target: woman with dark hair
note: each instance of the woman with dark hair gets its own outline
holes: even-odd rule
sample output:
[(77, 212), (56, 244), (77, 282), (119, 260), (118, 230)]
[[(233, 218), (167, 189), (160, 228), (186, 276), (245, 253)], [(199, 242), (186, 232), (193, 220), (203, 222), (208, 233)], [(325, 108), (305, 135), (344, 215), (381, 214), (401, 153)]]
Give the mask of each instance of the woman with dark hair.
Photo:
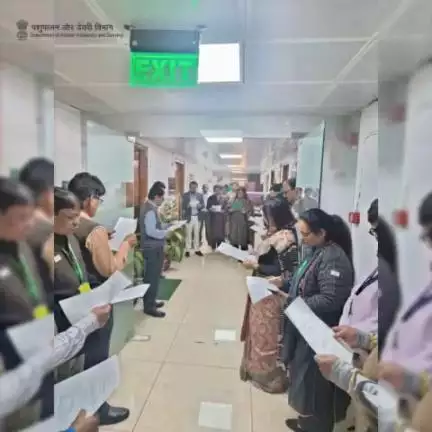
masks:
[[(282, 316), (284, 301), (284, 295), (275, 294), (265, 298), (253, 305), (248, 295), (242, 330), (241, 339), (244, 344), (244, 351), (240, 373), (243, 380), (249, 380), (263, 390), (269, 393), (284, 393), (287, 388), (287, 373), (282, 361), (279, 346), (282, 328)], [(298, 253), (294, 228), (295, 220), (291, 212), (289, 204), (286, 200), (275, 200), (273, 205), (269, 207), (266, 214), (268, 229), (268, 236), (259, 246), (257, 261), (246, 261), (244, 264), (246, 268), (253, 269), (255, 276), (266, 278), (270, 276), (282, 277), (289, 280), (297, 268), (298, 262)]]
[[(352, 248), (351, 235), (348, 227), (340, 217), (330, 215), (320, 209), (315, 208), (306, 211), (300, 217), (297, 226), (304, 243), (313, 248), (312, 255), (303, 261), (292, 280), (288, 303), (300, 295), (314, 313), (326, 324), (331, 327), (338, 324), (345, 304), (351, 292), (354, 280), (354, 270), (352, 260)], [(314, 358), (314, 352), (290, 321), (285, 330), (286, 359), (290, 372), (289, 404), (299, 413), (299, 419), (286, 419), (286, 424), (291, 430), (313, 432), (331, 432), (337, 422), (344, 419), (349, 402), (349, 396), (321, 375)]]
[[(432, 366), (432, 280), (419, 294), (402, 309), (389, 332), (382, 351), (381, 361), (378, 370), (378, 377), (387, 382), (397, 391), (404, 400), (405, 411), (401, 415), (410, 420), (413, 408), (409, 403), (408, 395), (417, 402), (421, 400), (431, 388)], [(432, 250), (432, 192), (425, 197), (420, 205), (418, 213), (418, 222), (422, 229), (421, 238), (427, 248)]]
[[(378, 206), (378, 199), (372, 202), (368, 212), (368, 221), (371, 227), (369, 233), (376, 238), (378, 245), (378, 264), (375, 276), (373, 273), (358, 286), (353, 289), (351, 296), (346, 303), (340, 325), (334, 328), (336, 338), (347, 344), (354, 352), (353, 364), (342, 361), (334, 356), (322, 355), (316, 356), (316, 360), (321, 371), (325, 377), (352, 396), (354, 401), (358, 399), (356, 395), (358, 388), (352, 385), (354, 375), (361, 371), (362, 375), (376, 382), (378, 371), (378, 360), (380, 348), (393, 322), (399, 307), (400, 293), (396, 270), (397, 264), (397, 252), (396, 243), (392, 230), (385, 220), (379, 217)], [(368, 427), (374, 431), (378, 426), (376, 416), (370, 414), (359, 404), (355, 404), (357, 413), (356, 418), (356, 430), (363, 430)], [(374, 391), (373, 385), (367, 390)]]
[(251, 202), (248, 197), (246, 189), (247, 188), (241, 187), (237, 190), (234, 200), (228, 204), (229, 230), (229, 238), (231, 245), (238, 248), (239, 247), (243, 250), (248, 250), (249, 229), (248, 220), (253, 212), (253, 207)]

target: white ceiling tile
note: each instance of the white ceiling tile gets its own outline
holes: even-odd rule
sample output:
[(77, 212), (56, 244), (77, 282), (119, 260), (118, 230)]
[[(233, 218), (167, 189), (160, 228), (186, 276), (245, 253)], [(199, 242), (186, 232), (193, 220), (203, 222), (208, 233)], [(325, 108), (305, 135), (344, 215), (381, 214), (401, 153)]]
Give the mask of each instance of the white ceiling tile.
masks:
[(432, 0), (412, 0), (412, 5), (393, 27), (389, 33), (389, 36), (406, 36), (415, 34), (432, 35)]
[(307, 43), (305, 44), (258, 44), (249, 47), (246, 52), (246, 66), (245, 77), (246, 81), (254, 82), (261, 81), (267, 82), (308, 81), (332, 81), (351, 59), (362, 47), (363, 43)]
[(348, 111), (361, 108), (365, 106), (378, 96), (378, 83), (362, 84), (355, 84), (347, 83), (345, 84), (341, 84), (334, 89), (321, 106), (325, 109), (329, 109), (336, 108)]
[(253, 0), (250, 3), (250, 22), (248, 26), (250, 30), (250, 37), (254, 37), (259, 39), (308, 38), (369, 38), (378, 28), (388, 13), (395, 9), (395, 5), (399, 0), (365, 0), (359, 1), (347, 0)]
[(344, 79), (344, 81), (378, 81), (378, 50), (376, 45), (364, 55), (347, 75)]

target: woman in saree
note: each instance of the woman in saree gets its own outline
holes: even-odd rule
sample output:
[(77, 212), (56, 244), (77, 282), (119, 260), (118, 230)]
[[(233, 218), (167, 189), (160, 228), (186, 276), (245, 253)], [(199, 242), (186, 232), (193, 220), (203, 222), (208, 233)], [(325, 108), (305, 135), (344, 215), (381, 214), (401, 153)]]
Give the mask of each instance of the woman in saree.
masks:
[[(268, 393), (284, 393), (287, 388), (287, 372), (280, 358), (280, 341), (281, 335), (284, 297), (278, 294), (272, 294), (253, 305), (248, 295), (241, 335), (241, 339), (244, 344), (244, 352), (240, 371), (241, 379), (245, 381), (249, 380), (259, 388)], [(246, 268), (253, 269), (253, 274), (258, 277), (283, 276), (288, 280), (296, 269), (298, 262), (298, 250), (293, 230), (294, 218), (290, 210), (290, 206), (286, 200), (275, 200), (265, 213), (268, 227), (268, 236), (260, 245), (256, 261), (246, 261), (244, 264)]]
[(229, 224), (229, 239), (232, 246), (246, 250), (247, 250), (249, 241), (249, 227), (248, 218), (252, 215), (253, 209), (251, 201), (248, 198), (246, 189), (244, 187), (240, 187), (237, 191), (234, 200), (228, 204)]
[[(313, 248), (313, 253), (302, 262), (293, 278), (288, 298), (288, 303), (300, 296), (315, 315), (330, 327), (338, 325), (345, 304), (353, 287), (354, 277), (351, 236), (349, 229), (340, 217), (330, 215), (320, 209), (315, 208), (306, 211), (300, 216), (297, 226), (304, 243)], [(287, 366), (290, 372), (289, 405), (299, 413), (299, 417), (285, 420), (287, 427), (294, 431), (319, 432), (332, 432), (335, 424), (344, 419), (350, 400), (348, 395), (322, 376), (315, 361), (315, 353), (290, 320), (285, 330), (285, 344), (287, 348)]]

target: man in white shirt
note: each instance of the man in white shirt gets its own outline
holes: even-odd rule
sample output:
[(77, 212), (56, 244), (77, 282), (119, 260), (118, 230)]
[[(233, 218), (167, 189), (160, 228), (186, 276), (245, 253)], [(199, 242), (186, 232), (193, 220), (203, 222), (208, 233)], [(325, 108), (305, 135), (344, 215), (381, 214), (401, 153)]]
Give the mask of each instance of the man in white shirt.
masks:
[(202, 256), (200, 249), (200, 214), (205, 207), (202, 193), (197, 192), (198, 186), (197, 182), (193, 181), (189, 183), (189, 191), (184, 194), (182, 200), (182, 219), (187, 220), (186, 230), (187, 234), (186, 243), (186, 252), (185, 256), (189, 258), (190, 254), (193, 250), (197, 256)]

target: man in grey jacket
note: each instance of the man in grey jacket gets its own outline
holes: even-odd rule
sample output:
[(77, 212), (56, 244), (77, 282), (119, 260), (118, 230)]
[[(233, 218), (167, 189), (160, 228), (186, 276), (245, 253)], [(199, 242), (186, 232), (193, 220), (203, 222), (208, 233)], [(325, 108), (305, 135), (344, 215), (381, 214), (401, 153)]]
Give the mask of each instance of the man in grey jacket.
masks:
[(143, 299), (144, 305), (144, 313), (157, 318), (161, 318), (165, 317), (165, 313), (159, 309), (165, 304), (157, 301), (158, 289), (164, 262), (164, 253), (165, 239), (168, 231), (163, 225), (160, 218), (158, 210), (164, 199), (165, 189), (156, 184), (150, 190), (148, 196), (148, 200), (143, 203), (140, 212), (140, 218), (139, 223), (141, 236), (140, 243), (141, 250), (144, 258), (144, 275), (143, 282), (150, 285)]
[(204, 209), (204, 199), (202, 194), (197, 191), (198, 187), (198, 183), (195, 181), (191, 181), (189, 185), (189, 191), (184, 194), (182, 198), (182, 219), (187, 221), (186, 230), (186, 252), (185, 256), (189, 257), (191, 252), (195, 252), (195, 255), (202, 256), (200, 249), (200, 224), (202, 217), (202, 212)]

